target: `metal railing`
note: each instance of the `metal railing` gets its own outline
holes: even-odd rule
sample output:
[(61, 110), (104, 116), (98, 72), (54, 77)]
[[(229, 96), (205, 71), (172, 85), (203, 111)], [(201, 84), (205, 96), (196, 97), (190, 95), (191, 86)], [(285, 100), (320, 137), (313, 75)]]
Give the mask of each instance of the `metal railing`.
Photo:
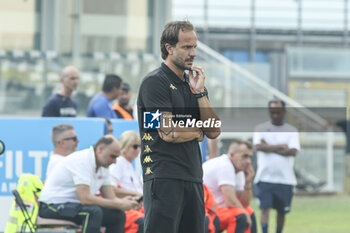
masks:
[(342, 30), (346, 27), (349, 28), (347, 21), (347, 10), (349, 7), (349, 2), (346, 0), (333, 0), (332, 2), (319, 0), (257, 0), (241, 1), (223, 0), (219, 1), (209, 0), (193, 1), (192, 3), (182, 0), (173, 0), (173, 19), (182, 19), (187, 18), (191, 21), (198, 27), (228, 27), (247, 28), (251, 27), (253, 14), (256, 28), (271, 28), (296, 29), (300, 26), (304, 29), (309, 29), (313, 30), (317, 29), (326, 30)]
[[(318, 132), (317, 141), (318, 149), (322, 148), (322, 158), (327, 167), (319, 167), (317, 173), (326, 169), (327, 190), (333, 190), (335, 173), (339, 176), (340, 169), (334, 169), (334, 140), (343, 141), (341, 135), (335, 134), (324, 129), (327, 124), (326, 120), (309, 110), (238, 65), (232, 62), (202, 43), (198, 42), (196, 63), (202, 65), (206, 74), (206, 85), (209, 91), (211, 104), (215, 107), (230, 108), (246, 107), (255, 108), (266, 108), (268, 101), (275, 97), (285, 101), (288, 106), (293, 108), (293, 112), (301, 117), (301, 124), (306, 122), (313, 132)], [(43, 105), (46, 100), (59, 86), (59, 71), (66, 65), (71, 64), (71, 56), (52, 53), (34, 53), (27, 52), (19, 54), (12, 52), (6, 52), (6, 56), (1, 56), (0, 71), (0, 114), (15, 116), (39, 116)], [(126, 82), (130, 83), (134, 96), (134, 102), (142, 78), (149, 72), (160, 65), (161, 59), (152, 55), (142, 54), (115, 54), (95, 53), (91, 55), (82, 57), (81, 78), (78, 91), (75, 95), (79, 103), (80, 115), (84, 116), (86, 107), (91, 96), (100, 91), (104, 75), (110, 72), (119, 74)], [(297, 164), (299, 159), (314, 153), (320, 153), (314, 150), (308, 139), (312, 136), (306, 131), (301, 134), (303, 148), (297, 158)], [(248, 137), (252, 136), (252, 131), (247, 133), (237, 132), (227, 132), (222, 134), (221, 138)], [(267, 112), (264, 116), (267, 121), (268, 117)]]
[[(343, 169), (334, 170), (335, 158), (334, 160), (335, 150), (334, 141), (341, 141), (341, 147), (337, 146), (337, 154), (344, 155), (341, 148), (344, 148), (344, 137), (342, 133), (335, 133), (332, 128), (325, 119), (302, 105), (268, 84), (254, 75), (202, 43), (198, 42), (198, 61), (204, 68), (207, 77), (206, 84), (210, 92), (211, 103), (216, 107), (231, 108), (243, 108), (248, 107), (253, 108), (266, 107), (269, 100), (276, 98), (283, 100), (288, 107), (292, 109), (291, 114), (298, 116), (299, 122), (293, 122), (297, 124), (306, 124), (307, 126), (301, 134), (301, 140), (302, 148), (296, 160), (297, 165), (307, 169), (304, 156), (309, 157), (315, 153), (319, 153), (319, 158), (323, 161), (322, 166), (315, 168), (313, 172), (317, 174), (326, 174), (319, 179), (325, 179), (327, 185), (322, 189), (325, 191), (335, 191), (335, 186), (334, 177), (344, 177), (342, 173)], [(254, 132), (223, 132), (220, 137), (220, 140), (240, 137), (247, 138), (251, 137)], [(341, 191), (343, 186), (342, 180), (336, 180), (337, 191)], [(336, 161), (344, 159), (337, 157)], [(266, 117), (269, 115), (266, 110)], [(302, 128), (306, 125), (301, 125)]]

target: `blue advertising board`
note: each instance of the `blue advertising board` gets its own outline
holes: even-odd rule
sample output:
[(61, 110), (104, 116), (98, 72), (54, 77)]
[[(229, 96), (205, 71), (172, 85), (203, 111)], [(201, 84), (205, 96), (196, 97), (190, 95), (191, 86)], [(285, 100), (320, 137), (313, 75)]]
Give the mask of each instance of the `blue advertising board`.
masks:
[(51, 141), (51, 131), (53, 126), (63, 123), (72, 124), (79, 139), (78, 150), (87, 148), (95, 143), (103, 134), (105, 119), (93, 118), (0, 118), (0, 140), (4, 142), (6, 148), (4, 152), (0, 157), (0, 195), (11, 196), (11, 190), (16, 188), (17, 181), (22, 173), (30, 173), (38, 175), (43, 180), (45, 180), (46, 170), (50, 155), (53, 150), (53, 145)]
[[(15, 189), (19, 178), (24, 173), (31, 173), (37, 175), (42, 180), (46, 180), (46, 170), (50, 155), (53, 150), (53, 145), (51, 139), (51, 130), (55, 125), (64, 123), (73, 125), (74, 129), (77, 134), (79, 141), (77, 150), (85, 149), (96, 143), (98, 139), (104, 135), (106, 121), (101, 118), (0, 118), (0, 139), (5, 145), (5, 151), (0, 157), (0, 196), (11, 196), (11, 190)], [(117, 119), (112, 121), (114, 130), (113, 134), (118, 140), (123, 132), (127, 130), (132, 130), (139, 132), (138, 124), (136, 120), (123, 120)], [(205, 156), (206, 147), (206, 143), (200, 143)], [(141, 164), (134, 165), (136, 170), (141, 170)]]
[[(51, 139), (51, 131), (54, 125), (65, 123), (73, 125), (74, 129), (78, 136), (79, 141), (77, 150), (85, 149), (96, 143), (98, 139), (104, 135), (105, 120), (101, 118), (0, 118), (0, 139), (5, 145), (5, 151), (0, 157), (0, 196), (11, 196), (11, 190), (15, 189), (18, 179), (22, 173), (31, 173), (39, 176), (41, 180), (46, 180), (46, 171), (49, 157), (53, 150), (53, 145)], [(120, 135), (126, 130), (134, 130), (138, 133), (138, 128), (137, 121), (133, 120), (128, 121), (124, 120), (112, 120), (114, 131), (114, 136), (119, 139)]]
[(139, 131), (138, 124), (136, 120), (128, 120), (114, 119), (116, 120), (111, 120), (113, 126), (114, 132), (113, 130), (113, 135), (118, 139), (119, 139), (122, 133), (127, 130), (133, 130), (139, 133)]

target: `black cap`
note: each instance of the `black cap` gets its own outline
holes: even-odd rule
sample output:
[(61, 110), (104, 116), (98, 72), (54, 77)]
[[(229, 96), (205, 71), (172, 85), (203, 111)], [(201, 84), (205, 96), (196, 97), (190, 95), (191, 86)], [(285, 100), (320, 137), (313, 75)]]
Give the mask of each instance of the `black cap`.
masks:
[(130, 85), (128, 83), (124, 83), (123, 81), (122, 86), (122, 90), (130, 91)]

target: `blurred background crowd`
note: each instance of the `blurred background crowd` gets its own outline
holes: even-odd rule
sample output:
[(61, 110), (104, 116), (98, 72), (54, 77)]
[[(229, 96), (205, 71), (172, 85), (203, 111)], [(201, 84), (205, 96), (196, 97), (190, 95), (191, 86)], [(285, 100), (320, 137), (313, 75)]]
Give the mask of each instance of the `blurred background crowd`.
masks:
[[(301, 134), (301, 150), (296, 159), (296, 166), (312, 180), (323, 183), (321, 191), (343, 193), (346, 189), (345, 162), (346, 137), (342, 132), (336, 131), (331, 112), (348, 109), (350, 95), (349, 10), (350, 4), (348, 0), (319, 1), (313, 0), (256, 0), (244, 1), (222, 0), (194, 0), (190, 1), (178, 0), (49, 0), (2, 0), (0, 4), (0, 87), (0, 117), (39, 117), (48, 98), (61, 89), (60, 76), (65, 66), (74, 65), (79, 71), (79, 84), (72, 97), (78, 104), (77, 117), (85, 117), (89, 102), (96, 93), (100, 92), (106, 73), (117, 74), (127, 83), (132, 91), (131, 104), (135, 103), (139, 85), (145, 74), (159, 66), (161, 62), (159, 44), (160, 34), (166, 21), (187, 19), (195, 25), (199, 41), (196, 62), (204, 67), (208, 78), (206, 83), (212, 105), (217, 108), (266, 108), (269, 99), (280, 98), (302, 118), (294, 124), (309, 124)], [(237, 137), (249, 138), (253, 132), (227, 132), (223, 131), (218, 143), (218, 151), (226, 151), (225, 142)], [(302, 191), (320, 191), (312, 187), (300, 187)], [(326, 114), (319, 114), (316, 109), (325, 109)]]

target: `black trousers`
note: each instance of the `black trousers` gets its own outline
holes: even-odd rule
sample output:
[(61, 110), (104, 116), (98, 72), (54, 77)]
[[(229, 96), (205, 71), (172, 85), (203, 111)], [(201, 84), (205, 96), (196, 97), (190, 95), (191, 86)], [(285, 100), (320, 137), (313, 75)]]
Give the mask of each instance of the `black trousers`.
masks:
[(77, 224), (82, 225), (81, 233), (100, 233), (100, 227), (102, 226), (106, 227), (105, 233), (122, 233), (124, 228), (125, 220), (125, 213), (121, 210), (102, 208), (98, 206), (94, 205), (82, 205), (78, 203), (72, 203), (52, 204), (48, 205), (44, 203), (40, 203), (39, 216), (43, 218), (49, 218), (69, 220), (74, 222)]
[(145, 181), (143, 189), (145, 214), (144, 224), (144, 233), (205, 233), (205, 213), (203, 187), (203, 183), (195, 183), (181, 180), (171, 179), (155, 179)]

